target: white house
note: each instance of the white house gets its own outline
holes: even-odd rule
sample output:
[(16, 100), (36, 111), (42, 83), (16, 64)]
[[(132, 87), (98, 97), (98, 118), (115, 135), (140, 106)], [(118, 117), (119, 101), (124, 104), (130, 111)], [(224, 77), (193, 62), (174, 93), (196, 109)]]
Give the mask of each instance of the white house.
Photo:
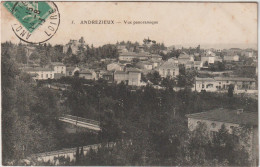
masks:
[(234, 92), (246, 92), (249, 90), (255, 90), (256, 88), (256, 82), (254, 78), (248, 78), (230, 77), (223, 77), (205, 78), (200, 78), (196, 77), (195, 79), (195, 83), (194, 87), (195, 91), (201, 92), (200, 91), (204, 90), (208, 92), (214, 92), (223, 91), (227, 91), (229, 87), (231, 84), (234, 85)]
[(55, 73), (64, 74), (65, 76), (66, 72), (66, 67), (63, 63), (59, 62), (53, 62), (52, 61), (51, 66), (53, 69)]
[(66, 66), (63, 64), (58, 62), (54, 62), (49, 65), (49, 68), (42, 68), (38, 67), (34, 68), (29, 68), (23, 69), (23, 71), (28, 73), (34, 76), (32, 77), (37, 80), (55, 79), (59, 79), (61, 76), (65, 76), (66, 74)]
[(132, 68), (128, 68), (124, 71), (115, 71), (114, 76), (114, 82), (118, 84), (122, 82), (123, 82), (129, 85), (136, 86), (141, 86), (141, 72), (139, 70)]
[(239, 56), (237, 55), (225, 55), (224, 57), (224, 61), (230, 62), (234, 61), (232, 62), (235, 62), (239, 61)]
[(158, 68), (159, 74), (162, 76), (160, 77), (166, 78), (168, 76), (172, 78), (174, 78), (178, 76), (179, 74), (179, 69), (178, 64), (177, 64), (173, 61), (168, 61), (164, 63)]
[(54, 79), (54, 76), (55, 72), (50, 68), (42, 68), (39, 67), (35, 68), (30, 68), (24, 69), (24, 72), (30, 73), (29, 74), (34, 76), (34, 79), (39, 80)]

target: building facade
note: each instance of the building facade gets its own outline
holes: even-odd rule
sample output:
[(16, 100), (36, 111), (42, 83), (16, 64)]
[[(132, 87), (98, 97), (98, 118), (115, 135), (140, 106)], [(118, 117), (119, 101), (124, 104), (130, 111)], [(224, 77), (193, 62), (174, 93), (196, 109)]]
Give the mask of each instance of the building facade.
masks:
[(242, 92), (238, 90), (244, 90), (245, 92), (248, 90), (255, 90), (256, 88), (256, 82), (254, 78), (247, 78), (223, 77), (205, 78), (200, 78), (196, 77), (195, 80), (195, 91), (197, 91), (199, 92), (203, 90), (209, 92), (227, 91), (230, 85), (232, 84), (234, 87), (234, 92)]
[(174, 78), (178, 76), (179, 74), (179, 69), (178, 64), (177, 64), (173, 61), (168, 61), (164, 63), (158, 68), (158, 71), (161, 76), (161, 77), (165, 78), (168, 77)]
[(212, 137), (217, 134), (220, 129), (221, 129), (222, 125), (225, 125), (225, 127), (231, 135), (234, 131), (240, 128), (247, 127), (249, 131), (249, 133), (241, 134), (237, 134), (239, 135), (248, 137), (248, 140), (246, 144), (242, 139), (238, 142), (242, 145), (240, 146), (245, 146), (246, 150), (249, 154), (249, 159), (254, 167), (255, 166), (256, 166), (258, 162), (258, 113), (256, 112), (244, 112), (243, 109), (233, 110), (224, 109), (220, 108), (221, 109), (217, 109), (205, 112), (191, 114), (185, 115), (188, 119), (188, 127), (190, 131), (191, 131), (195, 130), (198, 125), (202, 123), (206, 125), (209, 136)]

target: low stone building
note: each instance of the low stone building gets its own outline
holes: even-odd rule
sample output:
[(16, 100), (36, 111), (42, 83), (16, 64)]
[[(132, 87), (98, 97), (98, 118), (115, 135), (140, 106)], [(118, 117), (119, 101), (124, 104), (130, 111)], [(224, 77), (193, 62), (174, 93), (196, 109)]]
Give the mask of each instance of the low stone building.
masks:
[(230, 85), (232, 84), (234, 87), (234, 92), (241, 92), (241, 90), (244, 90), (245, 92), (248, 90), (255, 90), (256, 88), (256, 80), (253, 78), (249, 78), (231, 77), (223, 77), (205, 78), (200, 78), (196, 77), (195, 80), (195, 86), (194, 84), (195, 91), (197, 91), (199, 92), (203, 90), (210, 92), (227, 91)]
[(248, 151), (249, 155), (249, 160), (251, 160), (253, 166), (256, 166), (258, 162), (258, 113), (256, 112), (244, 112), (243, 109), (235, 110), (223, 109), (218, 109), (212, 110), (210, 111), (191, 114), (187, 114), (186, 116), (188, 119), (188, 127), (191, 131), (195, 130), (198, 124), (203, 123), (207, 126), (207, 130), (210, 136), (212, 137), (217, 134), (223, 124), (224, 124), (226, 128), (230, 134), (233, 133), (234, 129), (243, 127), (247, 127), (250, 131), (250, 133), (242, 134), (241, 135), (247, 135), (249, 136), (245, 136), (249, 138), (248, 142), (249, 146), (242, 142), (244, 141), (240, 141), (240, 145), (246, 146), (246, 150)]
[(86, 69), (79, 72), (79, 77), (82, 78), (90, 80), (96, 80), (97, 79), (97, 75), (95, 71), (94, 70)]

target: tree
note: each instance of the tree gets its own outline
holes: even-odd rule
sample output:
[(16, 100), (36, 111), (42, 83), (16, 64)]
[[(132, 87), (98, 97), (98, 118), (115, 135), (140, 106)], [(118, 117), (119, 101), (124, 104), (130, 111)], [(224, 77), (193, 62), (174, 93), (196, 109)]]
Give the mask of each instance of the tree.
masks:
[(40, 58), (40, 54), (39, 56), (38, 52), (34, 52), (30, 55), (29, 59), (32, 60), (38, 60)]
[(148, 73), (147, 76), (147, 80), (151, 81), (153, 84), (158, 85), (159, 84), (161, 80), (161, 76), (160, 76), (159, 72), (155, 71), (154, 73)]
[(27, 62), (27, 57), (26, 52), (24, 46), (25, 45), (19, 44), (17, 50), (16, 56), (16, 60), (19, 64), (20, 63), (26, 64)]
[(70, 45), (67, 51), (66, 55), (69, 56), (72, 54), (72, 49)]
[(40, 65), (43, 67), (45, 67), (49, 62), (48, 58), (45, 56), (41, 56), (40, 61)]

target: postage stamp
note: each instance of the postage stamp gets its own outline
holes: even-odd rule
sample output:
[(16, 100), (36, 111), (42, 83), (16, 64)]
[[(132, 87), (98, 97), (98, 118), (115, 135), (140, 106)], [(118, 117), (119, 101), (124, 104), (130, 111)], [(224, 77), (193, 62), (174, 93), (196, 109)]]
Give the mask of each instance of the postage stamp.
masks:
[(52, 2), (46, 2), (40, 1), (42, 2), (5, 2), (4, 5), (8, 11), (12, 13), (12, 15), (16, 18), (16, 22), (12, 24), (12, 29), (16, 36), (23, 41), (29, 43), (42, 43), (48, 41), (56, 32), (59, 26), (60, 20), (60, 14), (59, 14), (57, 6)]

